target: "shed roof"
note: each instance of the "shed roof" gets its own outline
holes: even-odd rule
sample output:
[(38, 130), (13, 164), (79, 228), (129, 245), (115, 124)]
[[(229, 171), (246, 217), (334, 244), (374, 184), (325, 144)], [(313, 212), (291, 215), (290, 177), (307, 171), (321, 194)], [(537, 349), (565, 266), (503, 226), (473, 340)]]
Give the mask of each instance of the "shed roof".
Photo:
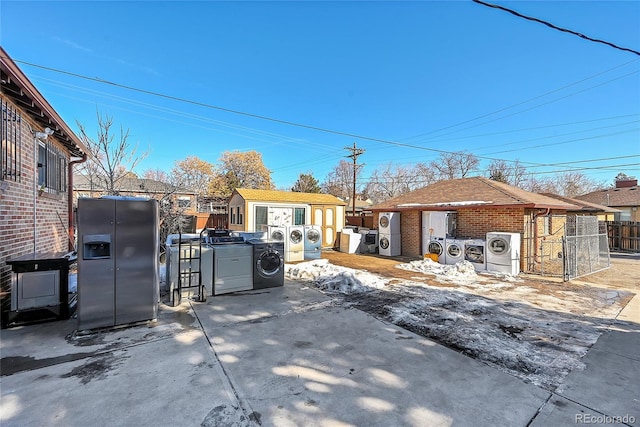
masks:
[(346, 203), (333, 195), (317, 193), (290, 192), (286, 191), (252, 189), (244, 188), (236, 188), (233, 192), (240, 195), (246, 201), (259, 201), (285, 203), (301, 203), (319, 205), (346, 205)]
[(575, 205), (540, 194), (531, 192), (506, 184), (483, 177), (471, 177), (451, 180), (444, 180), (375, 205), (371, 209), (376, 211), (385, 210), (403, 210), (418, 209), (422, 210), (455, 209), (474, 207), (494, 207), (515, 206), (529, 208), (556, 209), (561, 210), (571, 210), (580, 209)]

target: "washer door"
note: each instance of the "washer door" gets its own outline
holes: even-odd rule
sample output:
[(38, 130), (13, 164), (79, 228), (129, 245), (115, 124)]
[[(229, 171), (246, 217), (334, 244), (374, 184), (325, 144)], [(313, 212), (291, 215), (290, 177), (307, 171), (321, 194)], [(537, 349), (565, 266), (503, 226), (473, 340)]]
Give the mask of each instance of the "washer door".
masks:
[(257, 271), (261, 276), (266, 277), (270, 277), (275, 275), (283, 268), (284, 262), (282, 255), (277, 250), (269, 249), (262, 252), (259, 256), (256, 262), (256, 267)]
[(307, 231), (307, 239), (309, 242), (314, 244), (319, 242), (321, 238), (321, 236), (317, 229), (310, 229), (308, 230)]
[(271, 238), (278, 241), (284, 241), (284, 232), (281, 230), (274, 230), (271, 235)]
[(385, 228), (387, 228), (389, 225), (389, 219), (387, 215), (384, 215), (380, 217), (379, 223), (380, 227)]
[(443, 251), (443, 247), (441, 243), (436, 241), (433, 241), (429, 243), (428, 249), (430, 254), (435, 254), (439, 256), (442, 255)]
[(482, 263), (484, 262), (484, 252), (482, 246), (475, 245), (465, 246), (465, 259), (471, 262)]
[(462, 254), (462, 248), (457, 244), (453, 243), (447, 246), (447, 255), (450, 257), (455, 258), (459, 258)]
[(385, 249), (389, 248), (390, 244), (389, 239), (386, 237), (381, 237), (379, 243), (380, 248)]
[(300, 230), (296, 229), (294, 230), (292, 230), (290, 234), (290, 241), (295, 244), (301, 243), (303, 238), (303, 234)]
[(501, 237), (495, 237), (490, 239), (487, 245), (490, 252), (495, 255), (503, 255), (507, 253), (510, 249), (509, 242), (505, 238)]

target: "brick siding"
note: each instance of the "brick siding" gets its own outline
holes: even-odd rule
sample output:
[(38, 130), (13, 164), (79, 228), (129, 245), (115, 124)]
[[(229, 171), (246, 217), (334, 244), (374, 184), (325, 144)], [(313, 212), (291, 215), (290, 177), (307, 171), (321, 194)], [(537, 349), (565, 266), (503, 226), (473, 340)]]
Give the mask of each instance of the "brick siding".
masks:
[[(34, 137), (27, 124), (28, 116), (23, 113), (21, 119), (21, 138), (18, 145), (21, 155), (19, 168), (20, 180), (6, 179), (0, 181), (0, 298), (3, 310), (10, 301), (11, 266), (5, 264), (7, 260), (23, 255), (34, 252), (34, 235), (35, 237), (35, 252), (68, 251), (68, 237), (67, 230), (68, 224), (67, 193), (38, 195), (34, 190), (36, 185), (35, 160), (35, 144)], [(35, 130), (41, 130), (34, 122), (28, 124)], [(35, 222), (34, 219), (34, 198), (35, 200)], [(11, 103), (4, 98), (3, 102)], [(66, 152), (63, 146), (58, 147)]]

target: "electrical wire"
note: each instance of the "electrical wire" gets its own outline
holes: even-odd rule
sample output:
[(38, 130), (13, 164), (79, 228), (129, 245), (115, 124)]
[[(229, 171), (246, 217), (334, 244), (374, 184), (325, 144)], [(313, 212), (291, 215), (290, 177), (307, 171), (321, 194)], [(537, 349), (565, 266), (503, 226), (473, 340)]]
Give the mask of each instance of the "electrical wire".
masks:
[(502, 6), (489, 3), (479, 0), (472, 0), (473, 2), (492, 8), (494, 8), (505, 11), (518, 17), (528, 20), (540, 23), (546, 26), (559, 31), (569, 33), (577, 36), (586, 40), (607, 45), (616, 49), (623, 51), (627, 51), (640, 56), (640, 52), (633, 49), (622, 47), (607, 41), (599, 39), (595, 39), (578, 32), (560, 27), (546, 21), (533, 17), (527, 16), (508, 8)]

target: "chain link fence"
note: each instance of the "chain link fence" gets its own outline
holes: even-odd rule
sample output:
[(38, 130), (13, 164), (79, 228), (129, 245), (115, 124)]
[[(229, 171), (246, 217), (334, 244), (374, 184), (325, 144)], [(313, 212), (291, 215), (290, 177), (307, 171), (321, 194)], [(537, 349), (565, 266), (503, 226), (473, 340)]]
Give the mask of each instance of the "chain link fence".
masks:
[[(539, 238), (533, 238), (534, 233), (530, 233), (526, 243), (530, 250), (526, 262), (527, 272), (545, 276), (561, 277), (566, 281), (603, 270), (610, 267), (610, 257), (608, 241), (607, 225), (603, 222), (599, 222), (596, 216), (568, 216), (563, 218), (565, 224), (552, 234)], [(536, 225), (532, 223), (528, 226), (532, 229)]]

